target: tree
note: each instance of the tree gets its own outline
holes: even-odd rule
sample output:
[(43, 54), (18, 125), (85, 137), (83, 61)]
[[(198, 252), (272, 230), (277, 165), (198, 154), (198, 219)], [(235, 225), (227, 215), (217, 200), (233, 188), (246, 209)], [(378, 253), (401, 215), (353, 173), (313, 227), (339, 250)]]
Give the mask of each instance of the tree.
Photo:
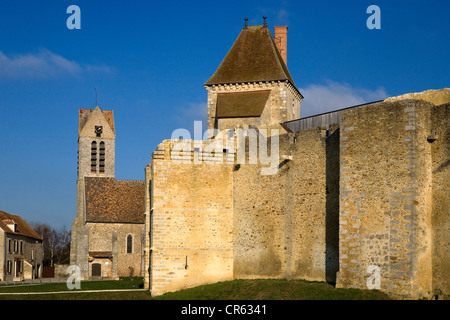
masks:
[(70, 257), (70, 240), (71, 232), (64, 226), (59, 229), (55, 229), (47, 224), (34, 222), (29, 225), (41, 236), (43, 240), (44, 256), (44, 265), (48, 266), (53, 267), (55, 263), (60, 264), (68, 264)]

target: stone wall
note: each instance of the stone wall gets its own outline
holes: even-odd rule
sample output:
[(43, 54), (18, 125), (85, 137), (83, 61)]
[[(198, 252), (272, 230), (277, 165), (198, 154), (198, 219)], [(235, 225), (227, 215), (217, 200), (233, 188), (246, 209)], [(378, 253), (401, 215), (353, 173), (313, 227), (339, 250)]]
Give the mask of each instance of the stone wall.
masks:
[(337, 286), (344, 287), (356, 287), (366, 289), (368, 279), (374, 267), (379, 269), (381, 277), (381, 290), (401, 297), (424, 296), (431, 288), (431, 220), (431, 195), (430, 146), (427, 140), (431, 104), (423, 101), (413, 100), (386, 102), (365, 107), (350, 109), (341, 114), (340, 135), (340, 231), (340, 273)]
[[(85, 227), (83, 217), (78, 215), (82, 215), (82, 211), (77, 207), (77, 216), (72, 224), (71, 235), (70, 260), (70, 265), (77, 265), (80, 269), (80, 275), (83, 280), (89, 278), (89, 263), (88, 258), (89, 254), (88, 229)], [(77, 203), (81, 201), (78, 200)]]
[(164, 141), (152, 155), (151, 170), (151, 209), (150, 274), (149, 285), (153, 296), (202, 284), (233, 279), (233, 233), (232, 229), (233, 213), (232, 188), (233, 184), (232, 173), (233, 165), (225, 163), (215, 164), (205, 162), (198, 164), (192, 163), (194, 151), (185, 153), (184, 159), (187, 163), (177, 161), (170, 155), (174, 141)]
[(6, 264), (4, 251), (7, 250), (6, 245), (6, 236), (3, 230), (0, 230), (0, 273), (0, 281), (4, 281), (3, 277), (4, 277), (5, 270)]
[(433, 107), (432, 112), (432, 129), (430, 134), (430, 138), (432, 153), (432, 168), (433, 180), (432, 187), (433, 191), (432, 200), (433, 204), (432, 209), (433, 246), (432, 256), (433, 276), (432, 280), (433, 284), (433, 295), (450, 294), (450, 192), (450, 103), (439, 106)]
[[(115, 177), (115, 139), (96, 138), (86, 137), (79, 137), (78, 146), (78, 175), (79, 179), (86, 177)], [(97, 144), (97, 149), (96, 153), (97, 163), (97, 167), (95, 172), (91, 172), (91, 144), (94, 140)], [(105, 173), (99, 173), (100, 145), (101, 141), (105, 143)]]
[[(327, 161), (326, 130), (315, 129), (292, 135), (280, 135), (280, 158), (278, 172), (274, 175), (261, 176), (261, 165), (244, 164), (234, 174), (234, 278), (298, 278), (322, 281), (326, 281), (327, 267), (332, 275), (332, 263), (326, 263), (327, 258), (332, 262), (332, 252), (337, 252), (337, 243), (327, 245), (326, 230), (332, 226), (327, 224), (326, 173)], [(330, 216), (337, 216), (338, 212), (330, 209)]]
[(144, 233), (143, 240), (144, 238), (143, 255), (144, 253), (143, 262), (143, 266), (144, 288), (150, 288), (151, 260), (150, 262), (151, 248), (151, 233), (152, 235), (151, 211), (152, 195), (151, 190), (152, 178), (151, 174), (152, 172), (150, 164), (145, 167), (145, 183), (146, 187), (145, 206), (145, 222)]
[[(89, 231), (89, 250), (92, 252), (110, 252), (114, 255), (110, 265), (111, 268), (108, 267), (103, 270), (111, 270), (102, 275), (105, 277), (124, 277), (132, 275), (135, 276), (141, 276), (142, 265), (141, 265), (143, 249), (143, 236), (144, 224), (103, 223), (87, 223), (86, 225)], [(127, 236), (132, 235), (132, 252), (127, 254)], [(89, 276), (91, 273), (91, 265), (96, 262), (91, 260), (89, 271)]]
[[(85, 223), (77, 218), (72, 225), (71, 255), (70, 264), (80, 266), (81, 275), (83, 279), (88, 279), (92, 274), (92, 264), (99, 263), (102, 265), (102, 276), (110, 278), (125, 277), (132, 275), (137, 276), (144, 276), (143, 264), (144, 244), (144, 234), (145, 224), (103, 223)], [(91, 252), (110, 252), (113, 258), (102, 258), (94, 259), (88, 254)], [(133, 248), (131, 253), (126, 253), (126, 239), (128, 235), (132, 235), (133, 239)]]
[[(152, 238), (148, 245), (150, 273), (145, 282), (155, 295), (196, 285), (239, 278), (298, 278), (311, 280), (335, 282), (338, 250), (337, 229), (338, 206), (327, 198), (327, 194), (338, 195), (339, 131), (319, 128), (292, 135), (284, 134), (279, 137), (280, 146), (277, 173), (273, 175), (262, 175), (262, 170), (268, 164), (252, 163), (249, 158), (250, 149), (247, 142), (245, 163), (236, 163), (238, 157), (231, 154), (232, 164), (204, 162), (200, 164), (193, 164), (194, 152), (185, 152), (177, 162), (173, 157), (172, 150), (177, 141), (166, 141), (159, 145), (152, 158), (151, 173), (147, 175), (147, 181), (151, 181), (151, 206), (149, 221)], [(262, 139), (270, 151), (271, 141)]]
[[(240, 150), (216, 155), (219, 162), (196, 162), (206, 141), (189, 141), (190, 150), (173, 155), (172, 151), (179, 141), (167, 140), (158, 146), (146, 171), (148, 187), (148, 264), (150, 272), (145, 280), (154, 295), (202, 284), (241, 278), (281, 278), (326, 281), (343, 288), (377, 289), (400, 298), (418, 298), (449, 294), (450, 246), (449, 192), (450, 174), (449, 156), (450, 152), (450, 103), (436, 106), (430, 101), (449, 101), (427, 93), (426, 99), (420, 99), (420, 95), (407, 96), (403, 99), (392, 99), (340, 111), (338, 123), (278, 136), (270, 135), (269, 140), (279, 138), (279, 155), (276, 174), (262, 175), (265, 164), (250, 162), (250, 155), (258, 151), (244, 145), (246, 160), (238, 163)], [(195, 151), (195, 144), (201, 148)]]

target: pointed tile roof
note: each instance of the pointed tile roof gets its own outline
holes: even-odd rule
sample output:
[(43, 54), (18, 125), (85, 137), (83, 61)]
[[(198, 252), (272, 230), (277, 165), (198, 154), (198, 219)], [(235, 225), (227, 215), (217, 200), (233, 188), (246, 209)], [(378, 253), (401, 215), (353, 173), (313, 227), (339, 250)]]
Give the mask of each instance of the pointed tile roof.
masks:
[[(92, 113), (95, 109), (94, 110), (90, 109), (79, 109), (79, 132), (81, 132), (84, 126)], [(101, 110), (102, 113), (109, 125), (114, 134), (115, 134), (114, 118), (113, 111), (111, 110)], [(97, 105), (96, 109), (99, 108)]]
[(264, 26), (248, 26), (242, 30), (240, 34), (230, 50), (214, 74), (205, 84), (206, 86), (224, 84), (273, 81), (288, 81), (298, 90), (275, 43), (268, 27)]

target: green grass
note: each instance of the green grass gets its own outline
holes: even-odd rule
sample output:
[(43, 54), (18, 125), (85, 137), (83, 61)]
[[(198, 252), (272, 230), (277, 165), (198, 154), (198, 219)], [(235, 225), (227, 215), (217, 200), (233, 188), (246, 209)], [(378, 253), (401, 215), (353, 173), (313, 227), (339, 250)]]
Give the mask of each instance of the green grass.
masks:
[(156, 300), (389, 300), (388, 296), (378, 291), (373, 291), (354, 289), (336, 289), (332, 286), (326, 283), (318, 282), (311, 282), (300, 280), (235, 280), (233, 281), (223, 282), (211, 285), (206, 285), (180, 291), (153, 298)]
[[(234, 280), (201, 286), (163, 295), (158, 297), (151, 297), (149, 291), (98, 292), (92, 293), (63, 293), (69, 291), (65, 283), (61, 283), (34, 285), (25, 285), (5, 287), (0, 287), (0, 293), (23, 293), (62, 292), (56, 294), (34, 295), (0, 295), (0, 300), (129, 300), (389, 300), (388, 296), (378, 291), (373, 291), (354, 289), (336, 289), (327, 283), (298, 280)], [(92, 290), (111, 290), (140, 289), (143, 285), (143, 278), (123, 278), (117, 281), (90, 281), (81, 283), (81, 291)]]
[[(81, 282), (81, 289), (77, 291), (102, 290), (109, 290), (132, 289), (136, 289), (143, 288), (143, 282), (142, 278), (138, 277), (131, 278), (127, 277), (116, 281), (85, 281)], [(56, 292), (73, 291), (68, 289), (66, 282), (62, 283), (36, 284), (23, 285), (0, 286), (0, 293), (19, 293), (40, 292), (38, 293), (47, 292)]]

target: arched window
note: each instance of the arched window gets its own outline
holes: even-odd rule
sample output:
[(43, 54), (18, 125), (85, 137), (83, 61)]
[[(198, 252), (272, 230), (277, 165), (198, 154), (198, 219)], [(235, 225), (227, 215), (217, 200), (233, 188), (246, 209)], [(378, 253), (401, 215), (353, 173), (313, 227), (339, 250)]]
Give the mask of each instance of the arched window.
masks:
[(126, 241), (127, 241), (126, 246), (126, 252), (128, 253), (132, 253), (133, 242), (133, 238), (132, 235), (128, 235)]
[(97, 142), (93, 141), (91, 144), (91, 171), (92, 173), (96, 173), (97, 171)]
[(100, 148), (99, 153), (100, 155), (99, 170), (100, 173), (104, 173), (105, 171), (105, 144), (102, 140), (102, 142), (100, 142)]

